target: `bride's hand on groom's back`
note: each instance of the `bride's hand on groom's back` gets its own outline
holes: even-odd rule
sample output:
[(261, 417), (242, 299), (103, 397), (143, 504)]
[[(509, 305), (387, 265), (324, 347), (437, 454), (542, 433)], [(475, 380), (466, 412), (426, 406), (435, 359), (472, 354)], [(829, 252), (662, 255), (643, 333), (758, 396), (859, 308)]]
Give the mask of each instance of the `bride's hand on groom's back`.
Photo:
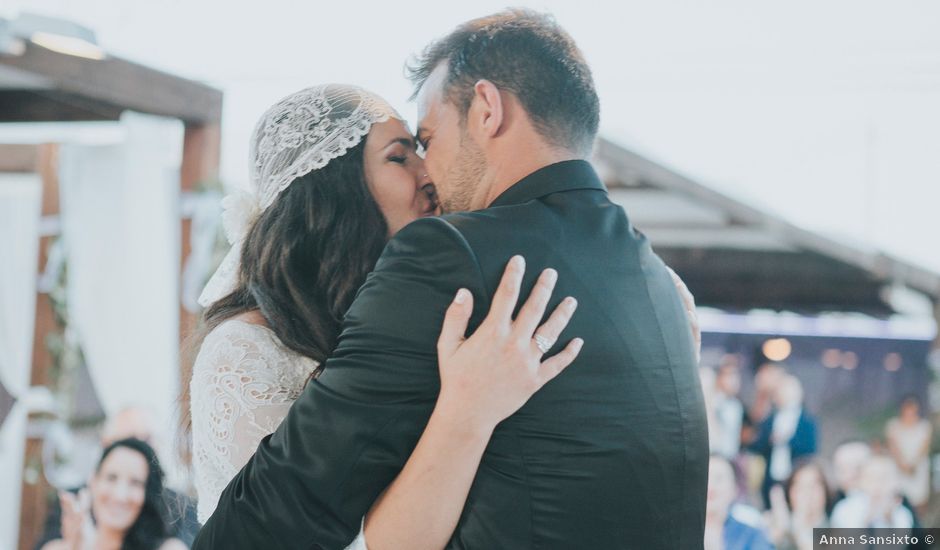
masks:
[(510, 260), (492, 301), (490, 312), (470, 338), (464, 337), (473, 309), (473, 296), (467, 289), (460, 289), (447, 311), (438, 343), (441, 389), (437, 407), (445, 408), (465, 422), (482, 430), (491, 430), (501, 421), (521, 408), (531, 396), (573, 362), (580, 352), (583, 342), (580, 338), (573, 339), (557, 354), (544, 360), (544, 349), (551, 347), (568, 324), (577, 306), (576, 300), (569, 296), (559, 304), (545, 323), (540, 325), (557, 279), (557, 271), (545, 269), (516, 318), (511, 318), (518, 300), (526, 263), (520, 255)]

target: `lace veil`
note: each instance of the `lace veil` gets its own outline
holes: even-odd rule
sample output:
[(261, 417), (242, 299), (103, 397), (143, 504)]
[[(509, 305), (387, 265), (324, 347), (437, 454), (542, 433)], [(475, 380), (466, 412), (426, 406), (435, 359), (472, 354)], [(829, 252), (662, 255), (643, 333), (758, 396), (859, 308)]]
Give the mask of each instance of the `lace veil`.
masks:
[(254, 129), (250, 144), (250, 191), (237, 191), (223, 198), (222, 222), (227, 239), (232, 246), (219, 267), (210, 279), (199, 298), (198, 303), (205, 307), (234, 291), (237, 284), (242, 242), (258, 216), (297, 178), (325, 166), (331, 160), (341, 156), (354, 147), (367, 135), (372, 125), (393, 118), (402, 119), (385, 100), (363, 89), (351, 85), (327, 84), (305, 89), (290, 95), (276, 103), (264, 113)]

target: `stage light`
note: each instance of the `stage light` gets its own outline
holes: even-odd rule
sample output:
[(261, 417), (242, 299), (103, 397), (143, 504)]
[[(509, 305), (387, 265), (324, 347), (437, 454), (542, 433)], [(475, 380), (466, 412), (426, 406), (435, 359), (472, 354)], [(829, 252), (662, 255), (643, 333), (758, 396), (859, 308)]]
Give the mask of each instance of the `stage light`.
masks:
[(792, 346), (788, 339), (782, 338), (776, 338), (765, 341), (762, 348), (763, 353), (765, 357), (772, 361), (777, 362), (783, 361), (789, 357), (792, 351)]
[(842, 354), (842, 367), (847, 370), (853, 370), (858, 367), (859, 361), (859, 356), (854, 352), (848, 351)]
[(898, 371), (902, 367), (903, 361), (902, 356), (898, 353), (892, 352), (887, 354), (884, 358), (883, 363), (885, 370), (890, 372), (894, 372)]
[(838, 349), (826, 349), (821, 356), (821, 361), (824, 366), (831, 369), (840, 367), (842, 363), (842, 352)]

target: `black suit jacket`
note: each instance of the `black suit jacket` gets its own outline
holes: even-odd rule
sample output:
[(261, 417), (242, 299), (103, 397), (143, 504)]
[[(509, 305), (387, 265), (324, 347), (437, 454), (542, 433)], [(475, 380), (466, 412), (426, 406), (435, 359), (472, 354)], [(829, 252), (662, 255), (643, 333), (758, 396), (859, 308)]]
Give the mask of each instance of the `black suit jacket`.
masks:
[(570, 294), (579, 300), (579, 309), (552, 354), (577, 335), (586, 339), (579, 359), (493, 432), (457, 528), (447, 548), (493, 550), (598, 548), (687, 549), (702, 548), (708, 453), (704, 406), (695, 363), (692, 337), (680, 298), (665, 267), (642, 234), (632, 228), (623, 210), (610, 201), (603, 185), (587, 161), (566, 161), (542, 168), (511, 187), (486, 210), (418, 220), (400, 231), (391, 241), (346, 316), (338, 346), (319, 379), (311, 383), (274, 434), (262, 441), (256, 454), (223, 493), (215, 513), (197, 537), (194, 549), (274, 548), (341, 549), (353, 539), (369, 506), (402, 468), (429, 418), (440, 387), (435, 348), (445, 310), (459, 287), (469, 288), (476, 298), (471, 330), (482, 320), (507, 261), (513, 254), (524, 254), (528, 265), (523, 287), (526, 295), (543, 268), (554, 267), (560, 275), (551, 307)]

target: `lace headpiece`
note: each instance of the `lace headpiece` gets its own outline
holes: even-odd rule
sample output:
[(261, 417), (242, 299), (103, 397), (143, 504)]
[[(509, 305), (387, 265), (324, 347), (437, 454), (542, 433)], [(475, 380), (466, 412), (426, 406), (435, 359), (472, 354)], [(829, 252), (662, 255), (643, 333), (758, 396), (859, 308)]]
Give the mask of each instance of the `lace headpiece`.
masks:
[(267, 110), (256, 125), (251, 140), (250, 159), (251, 191), (237, 191), (223, 198), (222, 224), (227, 238), (232, 247), (200, 296), (198, 302), (205, 307), (235, 290), (239, 271), (241, 245), (248, 232), (261, 213), (297, 178), (323, 167), (331, 160), (341, 156), (360, 143), (368, 133), (372, 125), (393, 118), (402, 120), (392, 107), (380, 97), (355, 86), (336, 84), (328, 84), (301, 90), (283, 99)]

